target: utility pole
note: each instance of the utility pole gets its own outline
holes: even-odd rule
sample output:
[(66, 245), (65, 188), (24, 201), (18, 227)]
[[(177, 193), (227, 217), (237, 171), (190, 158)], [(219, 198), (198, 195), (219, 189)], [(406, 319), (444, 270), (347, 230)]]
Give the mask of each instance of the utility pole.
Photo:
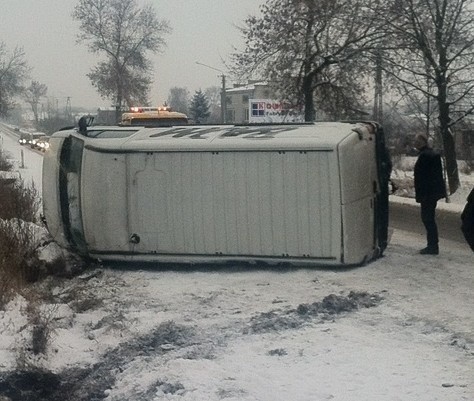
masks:
[(222, 73), (222, 74), (218, 76), (222, 78), (221, 97), (221, 123), (224, 124), (226, 123), (226, 76), (222, 70), (213, 67), (202, 63), (197, 61), (196, 60), (196, 64), (201, 65), (214, 70)]
[(72, 115), (71, 117), (72, 112), (71, 107), (71, 97), (68, 96), (66, 102), (65, 115), (67, 120), (70, 121), (72, 120)]
[(226, 122), (226, 77), (223, 73), (221, 76), (222, 80), (221, 100), (221, 120), (222, 124), (225, 124)]

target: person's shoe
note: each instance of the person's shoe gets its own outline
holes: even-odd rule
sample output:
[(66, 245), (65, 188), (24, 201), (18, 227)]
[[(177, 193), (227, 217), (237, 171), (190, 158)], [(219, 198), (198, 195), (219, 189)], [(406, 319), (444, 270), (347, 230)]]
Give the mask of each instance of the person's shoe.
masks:
[(423, 249), (418, 252), (423, 255), (438, 255), (439, 253), (439, 248), (437, 247), (427, 247)]

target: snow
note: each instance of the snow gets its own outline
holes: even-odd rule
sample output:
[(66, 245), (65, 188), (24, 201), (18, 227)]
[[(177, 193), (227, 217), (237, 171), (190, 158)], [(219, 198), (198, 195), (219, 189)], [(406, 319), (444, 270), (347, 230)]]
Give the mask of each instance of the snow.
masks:
[(27, 146), (23, 146), (18, 143), (16, 138), (10, 135), (6, 131), (2, 131), (0, 125), (0, 150), (6, 153), (8, 158), (15, 164), (15, 168), (19, 173), (26, 185), (34, 184), (35, 187), (41, 195), (42, 169), (42, 162), (43, 156), (38, 152), (33, 150)]
[[(203, 266), (96, 266), (71, 279), (52, 277), (37, 285), (38, 290), (52, 289), (41, 313), (49, 318), (53, 331), (46, 356), (25, 357), (28, 363), (50, 370), (70, 386), (67, 400), (101, 399), (108, 401), (208, 400), (271, 401), (305, 400), (376, 401), (457, 401), (474, 399), (474, 339), (473, 254), (464, 244), (442, 239), (442, 253), (438, 256), (424, 256), (417, 253), (424, 245), (424, 235), (394, 230), (384, 257), (361, 267), (349, 269), (302, 268), (260, 268), (244, 266), (213, 267)], [(17, 368), (21, 349), (28, 337), (25, 297), (17, 296), (0, 314), (0, 400), (2, 395), (1, 376)], [(320, 304), (330, 293), (347, 300), (351, 291), (367, 293), (376, 301), (373, 306), (344, 311), (304, 313), (310, 305)], [(21, 175), (40, 183), (39, 165), (34, 165), (34, 157), (25, 149), (25, 167)], [(19, 145), (2, 134), (4, 148), (18, 158)], [(439, 205), (460, 211), (463, 200)], [(463, 186), (467, 196), (471, 177), (463, 177)], [(392, 201), (413, 203), (411, 199), (393, 197)]]

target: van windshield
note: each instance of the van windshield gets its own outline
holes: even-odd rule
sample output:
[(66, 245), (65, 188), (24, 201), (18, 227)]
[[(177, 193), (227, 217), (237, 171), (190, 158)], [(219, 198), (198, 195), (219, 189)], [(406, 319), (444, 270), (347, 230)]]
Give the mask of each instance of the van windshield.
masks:
[(100, 129), (102, 130), (89, 129), (87, 132), (87, 137), (96, 138), (124, 138), (129, 136), (137, 132), (137, 130), (108, 130)]

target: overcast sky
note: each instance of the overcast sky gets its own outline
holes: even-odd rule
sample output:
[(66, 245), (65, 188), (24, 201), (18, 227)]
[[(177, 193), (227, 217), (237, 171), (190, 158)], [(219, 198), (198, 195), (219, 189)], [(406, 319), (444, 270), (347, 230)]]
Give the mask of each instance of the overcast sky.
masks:
[[(152, 103), (159, 105), (167, 99), (169, 90), (172, 86), (187, 87), (192, 95), (195, 90), (222, 85), (218, 72), (195, 63), (197, 61), (219, 69), (226, 70), (221, 59), (227, 59), (232, 50), (232, 45), (241, 48), (243, 41), (237, 27), (250, 14), (257, 14), (261, 0), (139, 0), (139, 5), (152, 4), (156, 9), (159, 18), (168, 20), (173, 30), (167, 38), (167, 45), (163, 54), (151, 55), (154, 65), (154, 83), (150, 98)], [(31, 78), (48, 86), (48, 96), (57, 97), (59, 107), (64, 104), (69, 96), (72, 106), (80, 106), (92, 108), (110, 106), (110, 102), (101, 99), (86, 76), (90, 69), (98, 60), (97, 56), (87, 52), (86, 44), (76, 44), (78, 23), (72, 20), (71, 14), (78, 0), (0, 0), (0, 41), (4, 42), (10, 51), (16, 46), (23, 47), (26, 54), (26, 59), (31, 68)]]

